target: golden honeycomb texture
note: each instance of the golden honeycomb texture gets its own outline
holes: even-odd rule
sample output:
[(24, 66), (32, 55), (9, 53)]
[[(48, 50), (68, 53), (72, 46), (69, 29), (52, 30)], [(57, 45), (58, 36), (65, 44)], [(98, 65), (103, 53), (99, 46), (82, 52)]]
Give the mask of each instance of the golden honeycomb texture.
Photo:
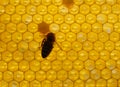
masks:
[[(120, 0), (0, 0), (0, 87), (120, 87)], [(42, 58), (41, 53), (41, 45), (42, 41), (45, 37), (39, 30), (40, 27), (38, 25), (42, 23), (43, 22), (49, 25), (49, 32), (54, 32), (56, 40), (53, 46), (54, 47), (50, 54), (46, 58)]]

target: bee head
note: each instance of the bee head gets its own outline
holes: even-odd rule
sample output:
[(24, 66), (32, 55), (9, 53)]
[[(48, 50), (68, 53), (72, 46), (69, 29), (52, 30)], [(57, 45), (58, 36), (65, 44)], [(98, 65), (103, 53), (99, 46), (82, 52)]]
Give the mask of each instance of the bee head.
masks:
[(53, 42), (55, 41), (55, 35), (52, 33), (48, 33), (47, 36), (47, 40)]

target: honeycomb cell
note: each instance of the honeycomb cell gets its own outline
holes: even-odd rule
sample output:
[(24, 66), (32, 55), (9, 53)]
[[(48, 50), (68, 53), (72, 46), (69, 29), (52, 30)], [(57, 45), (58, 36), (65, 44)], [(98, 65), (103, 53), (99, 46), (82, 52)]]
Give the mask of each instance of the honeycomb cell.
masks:
[(47, 15), (44, 15), (43, 20), (45, 23), (50, 24), (53, 22), (53, 15), (49, 14), (45, 14)]
[(102, 59), (98, 59), (97, 61), (96, 59), (95, 66), (98, 70), (103, 70), (104, 69), (106, 65), (104, 60)]
[(91, 79), (88, 79), (86, 82), (86, 87), (95, 87), (95, 80)]
[(99, 23), (103, 24), (107, 22), (107, 15), (101, 13), (97, 15), (96, 18), (96, 19), (98, 22)]
[(72, 50), (70, 51), (68, 51), (67, 54), (67, 59), (69, 59), (71, 61), (75, 61), (77, 58), (77, 52), (76, 52)]
[(57, 12), (57, 8), (58, 10), (57, 6), (53, 5), (49, 5), (48, 8), (48, 13), (53, 14), (51, 15), (55, 15)]
[(32, 5), (28, 5), (26, 8), (26, 10), (27, 14), (32, 15), (36, 14), (37, 10), (36, 12), (36, 6)]
[(70, 26), (66, 23), (64, 23), (60, 25), (60, 31), (64, 33), (68, 33), (70, 30)]
[(120, 51), (120, 41), (119, 41), (115, 43), (115, 49)]
[(89, 59), (94, 60), (94, 61), (98, 59), (99, 57), (99, 53), (95, 50), (91, 50), (89, 53)]
[(86, 41), (87, 37), (87, 34), (82, 32), (78, 32), (80, 33), (77, 33), (77, 41), (81, 42), (81, 43)]
[(79, 51), (82, 49), (82, 44), (80, 42), (76, 41), (75, 40), (72, 44), (72, 48), (73, 50), (78, 52)]
[(9, 1), (10, 0), (5, 0), (3, 1), (4, 0), (0, 1), (0, 5), (5, 5), (3, 6), (8, 5)]
[(104, 45), (103, 42), (99, 41), (96, 41), (94, 44), (94, 49), (99, 52), (100, 52), (104, 49)]
[(21, 52), (25, 52), (28, 48), (28, 43), (27, 43), (23, 41), (21, 41), (18, 45), (18, 50)]
[(19, 43), (22, 39), (22, 34), (20, 32), (16, 32), (12, 34), (12, 39), (14, 42)]
[(47, 7), (45, 5), (41, 5), (37, 7), (37, 13), (41, 15), (43, 15), (47, 14)]
[(15, 87), (13, 86), (19, 87), (19, 83), (18, 82), (13, 80), (13, 82), (12, 80), (9, 84), (9, 87), (13, 87), (11, 86)]
[(111, 77), (111, 70), (107, 68), (103, 69), (102, 69), (101, 73), (101, 77), (106, 80), (110, 79)]
[(108, 79), (107, 82), (107, 87), (113, 87), (111, 86), (118, 87), (118, 84), (116, 79), (112, 78), (110, 79)]
[(120, 33), (120, 23), (116, 22), (113, 27), (114, 27), (114, 31), (118, 33)]
[(91, 78), (94, 80), (99, 80), (101, 76), (101, 72), (100, 74), (101, 71), (97, 69), (93, 69), (90, 74), (91, 74)]
[(107, 84), (106, 80), (101, 78), (102, 79), (98, 79), (96, 82), (96, 87), (106, 87), (107, 85)]
[(84, 50), (82, 50), (78, 52), (78, 58), (82, 61), (86, 61), (88, 58), (88, 52)]
[(63, 0), (62, 3), (64, 5), (68, 8), (72, 8), (73, 4), (74, 4), (73, 0)]
[(35, 34), (34, 32), (34, 37), (33, 37), (36, 42), (41, 42), (42, 41), (44, 37), (43, 34), (39, 33), (41, 32), (36, 32)]
[(116, 0), (106, 0), (106, 3), (110, 5), (114, 5), (116, 2)]
[(71, 43), (69, 41), (66, 41), (62, 42), (61, 46), (63, 51), (69, 51), (71, 48)]
[(108, 33), (104, 32), (100, 32), (102, 33), (99, 33), (98, 37), (101, 42), (106, 42), (109, 38)]
[(64, 86), (69, 87), (73, 87), (74, 85), (72, 80), (68, 79), (67, 78), (64, 82), (63, 80), (63, 87), (66, 87)]
[(84, 0), (85, 4), (91, 5), (94, 4), (95, 0), (85, 0), (85, 2)]
[(68, 78), (68, 74), (67, 71), (63, 70), (59, 70), (57, 73), (57, 78), (62, 81), (66, 80)]
[(17, 14), (13, 14), (11, 17), (11, 21), (16, 24), (20, 23), (21, 21), (21, 15)]
[(74, 33), (76, 33), (80, 32), (81, 29), (79, 24), (77, 23), (72, 23), (71, 26), (70, 31)]
[(8, 64), (8, 70), (12, 72), (19, 70), (18, 69), (18, 63), (17, 62), (12, 60), (12, 62), (11, 60)]
[(43, 5), (50, 5), (52, 2), (52, 0), (41, 0)]
[(2, 80), (0, 82), (0, 87), (8, 87), (8, 83), (6, 81)]
[(55, 71), (59, 71), (62, 67), (62, 62), (58, 60), (56, 60), (52, 62), (52, 69)]
[(75, 81), (74, 84), (75, 87), (84, 87), (85, 85), (83, 80), (78, 79), (78, 80)]
[(33, 87), (41, 87), (41, 83), (39, 81), (35, 80), (34, 80), (30, 82), (30, 86)]
[(85, 68), (87, 70), (93, 70), (95, 67), (95, 62), (92, 60), (89, 59), (84, 62)]
[(10, 33), (14, 33), (16, 30), (16, 24), (12, 23), (10, 23), (6, 25), (6, 30)]
[(30, 0), (20, 0), (21, 4), (25, 6), (27, 6), (30, 2)]
[(47, 76), (47, 80), (52, 81), (54, 81), (56, 78), (56, 72), (53, 70), (49, 70), (49, 72), (48, 70), (46, 74)]
[(89, 32), (88, 35), (88, 41), (93, 42), (97, 41), (98, 37), (96, 33), (92, 32)]
[(72, 14), (68, 14), (66, 15), (65, 16), (65, 20), (64, 18), (65, 22), (65, 23), (70, 24), (74, 23), (75, 19), (73, 15)]
[(47, 71), (51, 69), (51, 62), (47, 60), (43, 61), (41, 63), (41, 68), (43, 71)]
[(119, 60), (120, 58), (120, 52), (117, 50), (113, 50), (110, 54), (111, 59), (115, 60)]
[(32, 22), (32, 16), (28, 14), (24, 14), (23, 16), (22, 14), (22, 22), (26, 24), (28, 24)]
[(102, 24), (98, 23), (94, 23), (92, 26), (92, 31), (96, 33), (101, 33), (102, 32), (102, 28), (103, 28)]
[(0, 41), (0, 52), (4, 52), (6, 49), (6, 44), (2, 41)]
[(84, 0), (74, 0), (74, 4), (79, 5), (83, 4)]
[(120, 70), (117, 68), (116, 68), (112, 70), (112, 76), (113, 78), (118, 80), (119, 78), (120, 80)]
[(40, 81), (44, 81), (46, 78), (46, 72), (42, 71), (44, 70), (40, 70), (36, 72), (36, 80)]
[(105, 61), (106, 61), (110, 58), (110, 54), (109, 51), (105, 50), (102, 50), (100, 53), (100, 58)]
[(34, 21), (37, 25), (38, 24), (42, 22), (42, 16), (38, 14), (34, 14), (36, 15), (33, 15), (33, 23)]
[(69, 9), (69, 12), (74, 15), (77, 14), (78, 14), (79, 10), (79, 7), (77, 5), (73, 5), (72, 8)]
[(9, 71), (5, 71), (3, 74), (3, 80), (6, 80), (4, 81), (9, 82), (13, 80), (13, 72)]
[(36, 6), (40, 5), (41, 4), (41, 0), (31, 0), (31, 4), (35, 5)]
[(90, 78), (90, 72), (88, 70), (84, 69), (83, 68), (80, 72), (80, 79), (84, 81)]
[(34, 52), (30, 51), (31, 50), (26, 50), (24, 53), (24, 59), (28, 61), (32, 61), (34, 58)]
[(10, 15), (6, 14), (2, 14), (0, 19), (1, 21), (1, 23), (8, 24), (6, 23), (10, 23)]
[(29, 68), (29, 62), (25, 60), (23, 60), (19, 62), (19, 69), (24, 72), (28, 70)]
[(65, 41), (65, 34), (61, 32), (57, 32), (56, 35), (56, 42), (61, 42)]
[[(62, 5), (60, 7), (59, 5), (58, 12), (58, 13), (62, 15), (66, 15), (68, 12), (68, 8), (66, 6)], [(61, 0), (61, 1), (62, 1), (63, 0)]]
[(68, 73), (68, 78), (72, 81), (74, 81), (78, 79), (79, 78), (79, 74), (77, 70), (72, 69), (72, 71), (71, 69)]
[(5, 7), (1, 5), (0, 6), (0, 15), (2, 15), (5, 11)]
[(10, 0), (10, 4), (15, 5), (15, 6), (19, 4), (20, 2), (20, 0)]
[(5, 12), (10, 15), (14, 13), (15, 11), (15, 6), (11, 5), (7, 5), (5, 9)]
[(8, 51), (4, 51), (2, 54), (2, 61), (3, 59), (6, 63), (7, 62), (11, 61), (13, 57), (12, 53)]
[(29, 44), (29, 49), (34, 52), (37, 51), (38, 47), (39, 47), (39, 43), (35, 41), (31, 41)]
[(66, 40), (70, 42), (72, 42), (76, 40), (76, 34), (72, 32), (68, 32), (66, 35)]
[(110, 60), (106, 61), (106, 67), (111, 70), (113, 70), (116, 66), (116, 61), (112, 59), (108, 59)]
[(24, 73), (21, 71), (15, 71), (14, 74), (14, 80), (18, 82), (19, 82), (23, 81), (24, 77)]
[(31, 24), (28, 24), (28, 31), (33, 33), (37, 31), (38, 29), (38, 28), (37, 24), (33, 23), (29, 23)]
[(83, 61), (77, 60), (76, 59), (73, 63), (73, 69), (74, 69), (79, 71), (83, 69), (84, 65)]
[(10, 41), (11, 41), (11, 34), (9, 32), (5, 31), (6, 32), (1, 33), (1, 40), (6, 43)]
[(58, 6), (62, 4), (62, 0), (52, 0), (52, 3)]
[(64, 17), (63, 16), (59, 14), (55, 14), (54, 18), (54, 22), (58, 24), (59, 24), (63, 23), (64, 19)]
[(6, 71), (7, 69), (7, 63), (6, 62), (1, 60), (0, 63), (0, 71), (1, 73)]
[(48, 80), (44, 80), (44, 82), (43, 80), (41, 84), (43, 85), (40, 87), (52, 87), (52, 83), (51, 85), (52, 82)]
[(25, 80), (24, 80), (20, 82), (20, 87), (29, 87), (29, 82)]
[(91, 24), (95, 23), (97, 19), (96, 15), (89, 13), (91, 14), (87, 14), (86, 17), (86, 22), (90, 24)]
[(25, 32), (23, 35), (23, 40), (26, 42), (31, 42), (33, 39), (33, 33), (29, 32)]
[(26, 31), (27, 29), (27, 25), (23, 23), (19, 23), (17, 26), (17, 31), (21, 33), (27, 32)]
[(35, 73), (33, 71), (29, 70), (25, 72), (25, 78), (24, 76), (25, 80), (29, 81), (33, 81), (35, 78)]
[(4, 32), (5, 30), (5, 24), (4, 23), (0, 23), (0, 33)]
[(26, 7), (23, 5), (17, 5), (16, 8), (16, 13), (20, 15), (25, 14), (26, 10)]
[(91, 13), (96, 14), (100, 13), (101, 9), (99, 5), (95, 4), (93, 4), (90, 9)]
[(63, 67), (62, 68), (66, 71), (70, 71), (71, 70), (73, 65), (72, 66), (72, 61), (68, 60), (64, 60), (62, 65)]
[(110, 35), (110, 40), (114, 42), (120, 41), (119, 40), (119, 36), (120, 38), (119, 33), (116, 32), (112, 32)]
[(7, 46), (7, 50), (11, 52), (15, 52), (13, 51), (17, 50), (17, 44), (13, 41), (9, 41), (11, 42), (8, 42)]
[(88, 41), (84, 41), (86, 42), (83, 42), (83, 48), (85, 51), (89, 51), (93, 49), (93, 45), (92, 42)]
[(112, 41), (109, 41), (105, 42), (105, 49), (108, 51), (112, 51), (114, 48), (114, 43)]
[(40, 62), (38, 60), (34, 60), (30, 62), (30, 69), (35, 72), (39, 70), (40, 68)]
[(81, 31), (85, 33), (89, 33), (91, 30), (91, 25), (88, 23), (83, 23), (81, 26)]
[(41, 61), (45, 60), (41, 57), (41, 50), (36, 50), (38, 51), (34, 52), (35, 56), (35, 59)]
[(49, 28), (50, 31), (54, 33), (57, 33), (58, 32), (60, 28), (58, 24), (56, 23), (52, 23)]
[(81, 24), (85, 22), (85, 15), (80, 13), (78, 14), (76, 14), (75, 17), (75, 22), (78, 22), (76, 23)]
[(116, 14), (112, 14), (112, 13), (108, 15), (108, 22), (111, 23), (116, 23), (118, 20), (118, 16)]
[(103, 4), (101, 7), (101, 13), (106, 14), (110, 14), (112, 9), (111, 10), (111, 6), (108, 4)]
[(82, 4), (80, 7), (80, 13), (82, 13), (84, 15), (88, 14), (90, 10), (90, 9), (89, 5), (85, 4)]
[(52, 84), (52, 87), (62, 87), (62, 81), (58, 80), (54, 80)]
[(119, 15), (120, 13), (120, 9), (119, 11), (120, 7), (118, 3), (116, 5), (115, 3), (112, 7), (112, 13)]

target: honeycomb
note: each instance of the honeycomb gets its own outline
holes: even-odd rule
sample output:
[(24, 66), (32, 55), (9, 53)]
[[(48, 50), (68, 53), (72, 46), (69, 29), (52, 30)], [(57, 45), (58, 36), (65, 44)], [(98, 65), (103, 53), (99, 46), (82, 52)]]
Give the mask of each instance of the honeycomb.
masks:
[[(120, 0), (0, 0), (0, 87), (120, 87)], [(47, 58), (42, 58), (41, 53), (41, 41), (45, 38), (43, 33), (48, 32), (54, 32), (56, 40), (53, 46), (54, 47), (50, 54)], [(44, 29), (39, 30), (40, 26), (39, 25), (43, 25), (46, 23), (47, 30), (44, 31)]]

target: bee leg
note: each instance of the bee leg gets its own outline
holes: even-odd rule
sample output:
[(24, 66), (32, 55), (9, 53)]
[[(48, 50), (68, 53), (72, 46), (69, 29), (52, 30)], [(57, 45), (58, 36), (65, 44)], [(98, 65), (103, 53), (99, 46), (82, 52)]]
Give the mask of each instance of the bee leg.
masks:
[(60, 44), (56, 42), (55, 42), (61, 50), (63, 50)]

